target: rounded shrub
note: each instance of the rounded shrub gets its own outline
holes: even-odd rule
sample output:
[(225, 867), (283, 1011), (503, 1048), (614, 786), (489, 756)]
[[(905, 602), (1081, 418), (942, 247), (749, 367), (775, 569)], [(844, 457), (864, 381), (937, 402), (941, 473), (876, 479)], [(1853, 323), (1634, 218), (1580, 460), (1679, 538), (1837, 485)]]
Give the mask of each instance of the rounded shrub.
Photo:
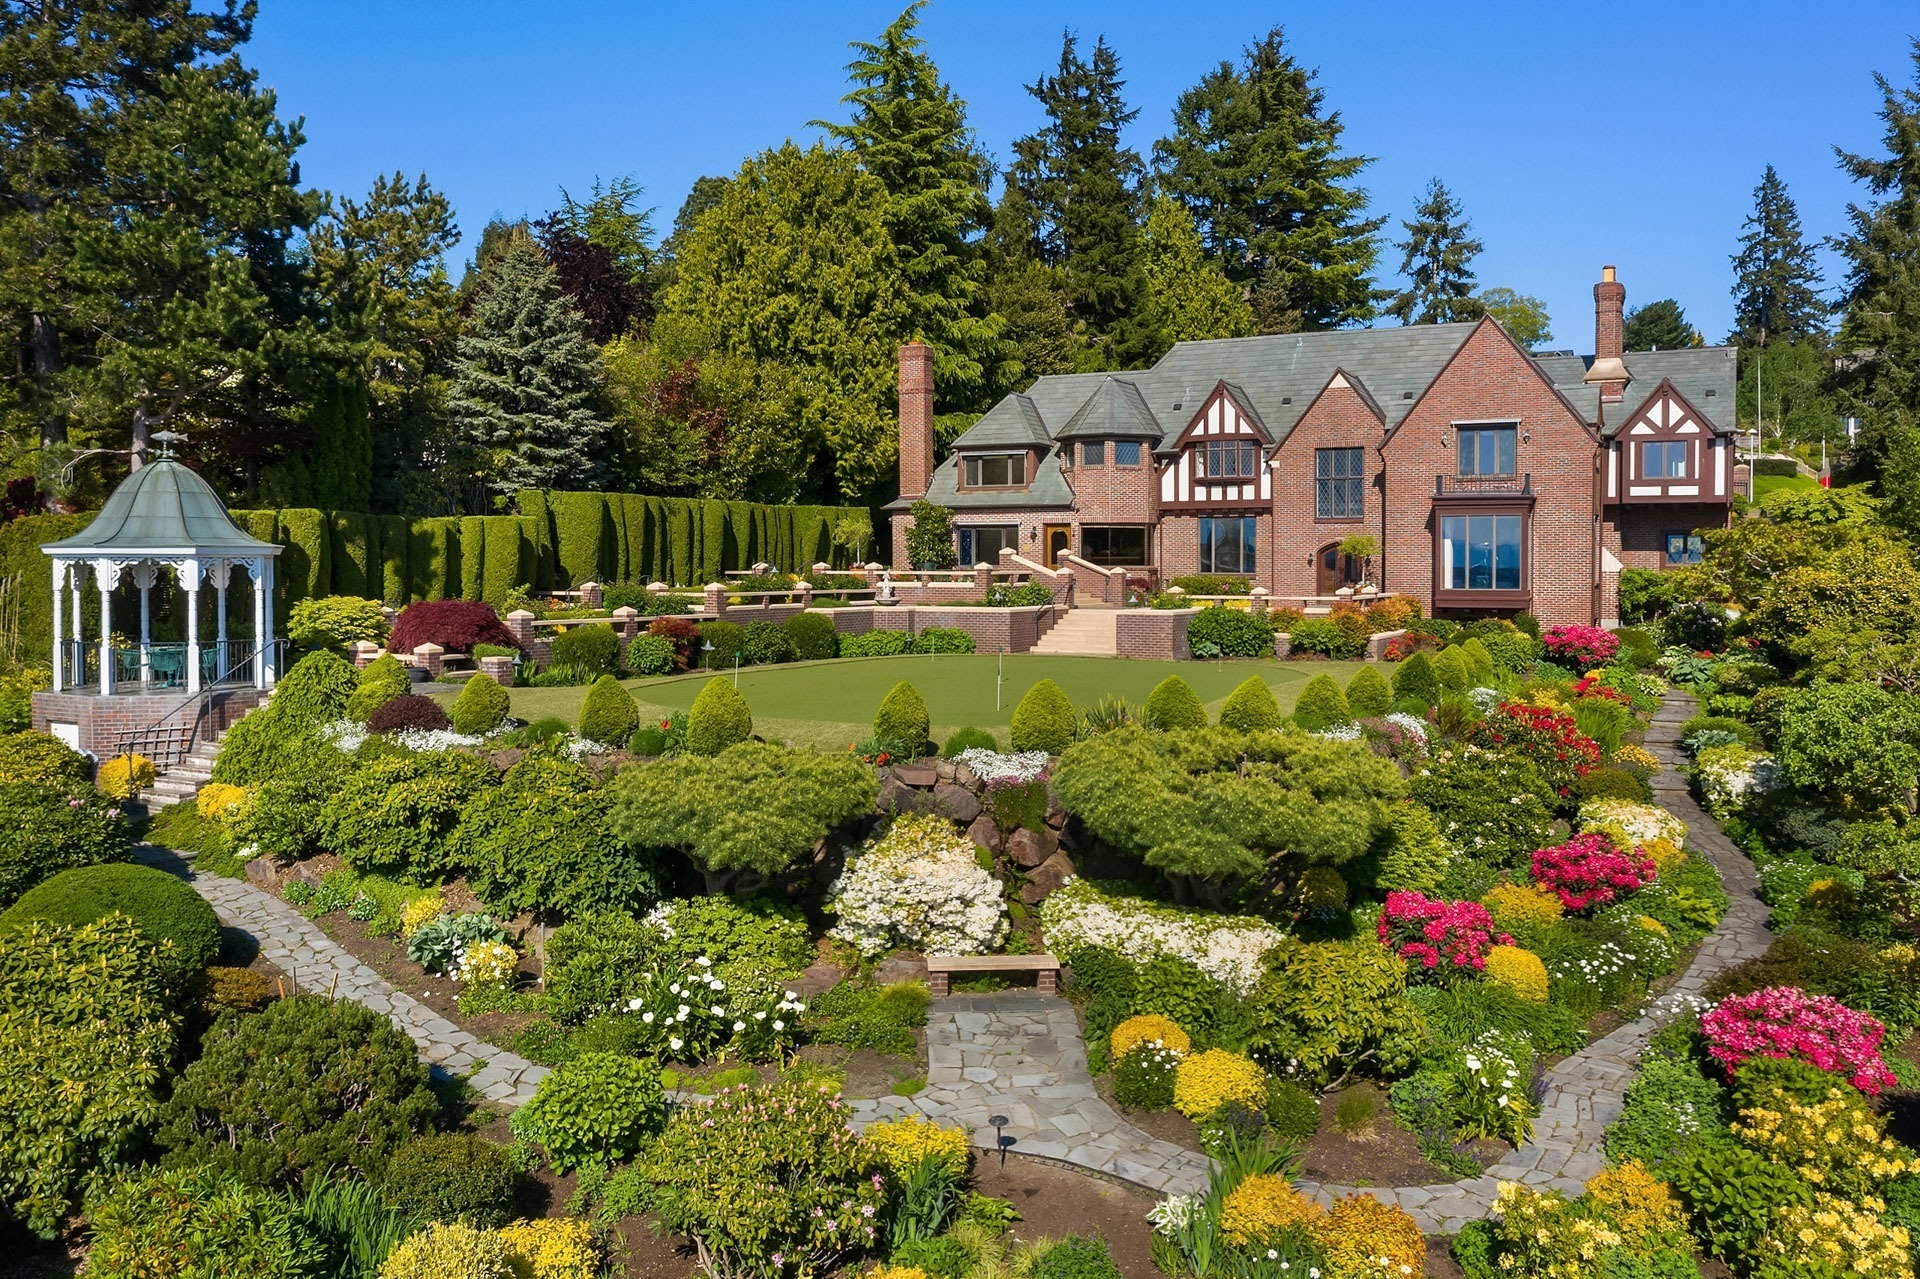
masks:
[(1266, 1106), (1268, 1126), (1277, 1136), (1305, 1141), (1318, 1131), (1321, 1116), (1318, 1101), (1306, 1088), (1290, 1080), (1274, 1079), (1268, 1083)]
[(369, 733), (383, 735), (406, 730), (440, 731), (450, 728), (450, 721), (445, 711), (431, 698), (416, 694), (406, 694), (394, 698), (379, 706), (367, 719), (366, 726)]
[(903, 631), (877, 629), (860, 634), (843, 636), (840, 641), (839, 650), (842, 657), (872, 657), (900, 655), (911, 648), (911, 637)]
[(607, 674), (599, 677), (590, 687), (583, 701), (578, 724), (579, 735), (588, 740), (611, 746), (623, 744), (639, 727), (638, 709), (632, 697), (613, 675)]
[(786, 620), (783, 626), (794, 653), (795, 659), (804, 661), (830, 659), (838, 655), (838, 634), (831, 619), (818, 613), (802, 612)]
[(552, 639), (550, 666), (579, 666), (598, 676), (613, 673), (618, 663), (620, 638), (609, 623), (591, 623), (568, 627)]
[(395, 1152), (387, 1164), (383, 1179), (391, 1199), (414, 1208), (421, 1216), (439, 1221), (462, 1220), (484, 1228), (504, 1225), (512, 1213), (518, 1176), (512, 1156), (505, 1148), (477, 1136), (449, 1133), (416, 1137)]
[(1192, 1049), (1191, 1037), (1171, 1019), (1158, 1014), (1144, 1014), (1130, 1017), (1118, 1024), (1111, 1033), (1109, 1039), (1109, 1055), (1116, 1061), (1123, 1058), (1135, 1048), (1144, 1045), (1157, 1045), (1184, 1054)]
[(1270, 655), (1274, 650), (1273, 633), (1266, 621), (1248, 611), (1219, 605), (1202, 608), (1189, 620), (1187, 636), (1196, 656), (1217, 654), (1232, 657), (1256, 657)]
[(346, 705), (346, 717), (356, 722), (365, 723), (375, 710), (389, 701), (410, 692), (411, 680), (409, 669), (389, 652), (377, 658), (359, 673), (358, 683)]
[(514, 1279), (518, 1273), (512, 1254), (500, 1233), (461, 1222), (433, 1222), (406, 1238), (379, 1266), (379, 1279)]
[(1405, 660), (1394, 672), (1391, 682), (1395, 703), (1416, 701), (1423, 707), (1430, 707), (1439, 701), (1443, 690), (1441, 682), (1432, 662), (1425, 653), (1416, 652)]
[(929, 713), (923, 698), (910, 682), (902, 681), (895, 684), (882, 700), (873, 722), (875, 737), (907, 744), (917, 748), (927, 741), (930, 731)]
[[(1259, 676), (1250, 676), (1232, 691), (1222, 705), (1219, 721), (1221, 727), (1247, 732), (1270, 731), (1279, 727), (1284, 720), (1270, 687)], [(1322, 676), (1335, 695), (1340, 696), (1338, 685)]]
[(1574, 797), (1583, 800), (1607, 798), (1628, 800), (1637, 803), (1651, 803), (1653, 798), (1652, 788), (1645, 778), (1624, 768), (1603, 766), (1594, 768), (1576, 780), (1572, 788)]
[(753, 731), (751, 712), (745, 699), (727, 678), (713, 677), (696, 697), (689, 711), (686, 734), (686, 750), (691, 754), (709, 756), (718, 755), (728, 747), (750, 739)]
[(354, 870), (403, 877), (414, 883), (435, 883), (454, 868), (456, 849), (453, 836), (467, 806), (500, 778), (491, 763), (466, 751), (393, 751), (358, 760), (331, 784), (325, 800), (311, 816), (311, 835), (322, 848), (337, 854)]
[(131, 831), (115, 807), (84, 782), (75, 787), (32, 782), (0, 783), (0, 908), (50, 876), (67, 869), (124, 861), (130, 851)]
[(0, 931), (14, 931), (35, 920), (66, 926), (90, 923), (116, 911), (132, 920), (155, 946), (170, 941), (171, 949), (160, 951), (157, 961), (176, 988), (213, 961), (220, 949), (220, 927), (212, 907), (184, 881), (162, 870), (134, 864), (105, 864), (62, 871), (26, 892), (0, 918)]
[(1182, 1054), (1172, 1049), (1143, 1046), (1115, 1059), (1113, 1068), (1115, 1098), (1123, 1108), (1131, 1110), (1157, 1110), (1172, 1106), (1177, 1066)]
[(285, 1195), (248, 1185), (226, 1172), (210, 1168), (149, 1170), (114, 1183), (108, 1193), (88, 1201), (86, 1217), (90, 1244), (86, 1272), (102, 1276), (187, 1276), (244, 1275), (251, 1279), (307, 1279), (325, 1252), (324, 1246)]
[(1374, 665), (1364, 665), (1352, 676), (1345, 689), (1345, 699), (1351, 716), (1355, 718), (1381, 718), (1390, 711), (1393, 699), (1392, 691), (1385, 676)]
[(327, 596), (296, 601), (288, 612), (287, 637), (299, 648), (344, 651), (356, 642), (385, 643), (389, 630), (382, 601), (352, 596)]
[(615, 1053), (586, 1053), (560, 1065), (540, 1082), (533, 1100), (514, 1117), (515, 1132), (541, 1144), (555, 1170), (562, 1174), (582, 1165), (606, 1166), (636, 1158), (660, 1130), (665, 1120), (664, 1094), (656, 1064)]
[(1147, 727), (1161, 731), (1169, 731), (1207, 727), (1205, 708), (1190, 684), (1177, 675), (1169, 675), (1155, 686), (1148, 696), (1140, 719)]
[(1267, 1076), (1258, 1065), (1246, 1057), (1218, 1049), (1213, 1049), (1184, 1058), (1177, 1068), (1174, 1104), (1181, 1112), (1197, 1122), (1212, 1114), (1230, 1101), (1256, 1109), (1264, 1108), (1267, 1096)]
[(990, 731), (967, 725), (957, 730), (948, 737), (940, 750), (941, 757), (951, 759), (968, 749), (999, 750), (998, 741)]
[(1486, 951), (1484, 974), (1486, 979), (1506, 989), (1522, 1000), (1531, 1003), (1544, 1003), (1548, 1000), (1549, 986), (1548, 974), (1542, 959), (1532, 951), (1513, 945), (1494, 945)]
[(1432, 659), (1433, 670), (1443, 689), (1456, 692), (1464, 692), (1473, 685), (1474, 679), (1469, 662), (1458, 645), (1445, 648)]
[(1075, 740), (1078, 720), (1073, 706), (1062, 689), (1052, 679), (1042, 679), (1031, 687), (1016, 706), (1011, 723), (1011, 741), (1015, 751), (1040, 751), (1057, 755)]
[(307, 1173), (351, 1169), (376, 1177), (393, 1151), (432, 1123), (438, 1107), (414, 1043), (386, 1017), (353, 1002), (303, 994), (277, 1001), (257, 1015), (219, 1020), (207, 1034), (200, 1057), (186, 1067), (163, 1111), (156, 1137), (169, 1167), (210, 1166), (229, 1171), (255, 1185), (294, 1183)]
[(625, 664), (628, 670), (637, 675), (664, 675), (672, 672), (676, 665), (676, 649), (672, 642), (662, 637), (649, 634), (636, 635), (628, 644), (625, 656)]
[(1493, 680), (1497, 673), (1497, 665), (1491, 651), (1482, 639), (1476, 636), (1467, 639), (1458, 647), (1468, 664), (1472, 679), (1475, 684), (1486, 684)]
[(96, 769), (96, 786), (104, 795), (117, 800), (124, 800), (150, 789), (156, 780), (156, 769), (151, 759), (138, 753), (111, 756)]
[(31, 731), (23, 731), (0, 736), (0, 786), (18, 783), (32, 783), (75, 789), (90, 785), (93, 769), (89, 759), (49, 734)]
[(748, 623), (741, 631), (741, 665), (778, 664), (795, 660), (795, 649), (782, 624), (764, 621)]
[(1352, 715), (1347, 698), (1337, 682), (1329, 675), (1323, 674), (1312, 678), (1302, 690), (1296, 702), (1293, 713), (1294, 722), (1312, 732), (1350, 721)]
[(470, 676), (455, 702), (451, 717), (451, 725), (455, 732), (471, 736), (483, 736), (496, 730), (506, 717), (510, 707), (509, 693), (487, 674), (480, 672)]
[(698, 642), (693, 651), (698, 665), (708, 669), (732, 669), (736, 664), (736, 657), (740, 664), (746, 664), (744, 628), (734, 623), (717, 620), (697, 623)]

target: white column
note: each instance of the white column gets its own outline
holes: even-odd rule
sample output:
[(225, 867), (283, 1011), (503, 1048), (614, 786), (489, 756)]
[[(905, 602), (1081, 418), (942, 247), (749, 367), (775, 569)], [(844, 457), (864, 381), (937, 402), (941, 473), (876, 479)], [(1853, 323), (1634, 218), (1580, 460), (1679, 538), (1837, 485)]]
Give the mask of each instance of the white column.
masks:
[(116, 575), (108, 563), (101, 561), (95, 564), (96, 583), (100, 597), (100, 631), (99, 650), (100, 658), (99, 691), (104, 697), (114, 693), (114, 656), (112, 648), (111, 595)]
[(56, 558), (52, 562), (53, 585), (52, 678), (51, 690), (55, 692), (63, 691), (67, 682), (65, 678), (66, 662), (64, 631), (64, 596), (66, 572), (64, 562)]
[(186, 673), (186, 689), (189, 694), (197, 693), (201, 686), (198, 603), (201, 569), (198, 560), (183, 560), (179, 567), (185, 592), (187, 616)]
[(72, 685), (77, 688), (84, 683), (84, 651), (82, 601), (83, 581), (83, 566), (78, 563), (70, 563), (71, 581), (70, 601), (72, 641), (70, 646), (72, 663)]
[(266, 649), (268, 655), (264, 669), (264, 686), (269, 689), (275, 686), (277, 680), (276, 657), (277, 649), (272, 648), (274, 617), (273, 603), (275, 584), (276, 562), (273, 557), (263, 557), (264, 574), (266, 586), (266, 605), (263, 626), (257, 641)]
[(249, 562), (247, 566), (253, 587), (253, 615), (254, 649), (252, 665), (254, 687), (261, 690), (267, 687), (266, 649), (267, 617), (267, 588), (264, 559), (257, 559)]
[(227, 607), (227, 586), (232, 567), (231, 561), (217, 561), (214, 570), (216, 574), (216, 676), (223, 676), (228, 668)]
[(157, 575), (157, 570), (150, 561), (135, 567), (135, 580), (140, 590), (140, 628), (139, 635), (140, 679), (142, 683), (150, 683), (152, 678), (150, 659), (151, 654), (150, 593)]

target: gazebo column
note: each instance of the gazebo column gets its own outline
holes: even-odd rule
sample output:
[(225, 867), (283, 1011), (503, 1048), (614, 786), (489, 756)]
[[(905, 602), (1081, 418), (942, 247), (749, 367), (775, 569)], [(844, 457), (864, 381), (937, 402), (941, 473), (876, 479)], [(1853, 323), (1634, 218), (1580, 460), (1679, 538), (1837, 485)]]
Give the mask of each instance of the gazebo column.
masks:
[(114, 657), (112, 646), (111, 593), (117, 581), (117, 568), (106, 560), (95, 562), (96, 585), (100, 594), (99, 690), (104, 697), (114, 693)]
[(64, 629), (64, 600), (66, 565), (61, 559), (53, 558), (52, 675), (51, 692), (62, 692), (66, 685), (66, 660)]
[(265, 576), (265, 596), (267, 603), (263, 628), (259, 633), (258, 643), (268, 651), (264, 671), (264, 688), (273, 688), (277, 681), (277, 650), (272, 643), (273, 614), (272, 601), (274, 597), (276, 565), (277, 561), (271, 557), (263, 557)]
[(225, 676), (229, 666), (227, 627), (227, 587), (232, 568), (231, 561), (216, 561), (214, 568), (216, 588), (216, 680)]
[(252, 661), (252, 678), (255, 689), (268, 688), (267, 647), (267, 594), (266, 565), (270, 562), (263, 559), (253, 559), (246, 564), (252, 584), (254, 649)]
[(177, 567), (186, 597), (187, 624), (186, 663), (186, 689), (189, 694), (198, 693), (201, 687), (199, 616), (198, 600), (202, 566), (197, 559), (182, 560)]
[(70, 565), (71, 579), (70, 599), (72, 640), (70, 645), (71, 683), (73, 687), (78, 688), (85, 683), (82, 599), (84, 566), (76, 562)]
[(151, 662), (151, 606), (150, 594), (158, 573), (157, 567), (148, 561), (134, 567), (134, 579), (140, 591), (139, 676), (141, 683), (150, 683), (152, 679)]

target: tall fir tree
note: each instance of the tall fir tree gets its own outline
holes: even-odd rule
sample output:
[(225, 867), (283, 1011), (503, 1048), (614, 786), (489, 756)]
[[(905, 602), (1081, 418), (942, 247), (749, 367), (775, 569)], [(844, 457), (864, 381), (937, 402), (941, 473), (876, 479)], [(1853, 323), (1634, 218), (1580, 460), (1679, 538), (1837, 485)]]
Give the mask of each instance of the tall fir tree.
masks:
[(1408, 287), (1393, 296), (1384, 311), (1404, 324), (1435, 324), (1474, 319), (1483, 313), (1480, 301), (1474, 296), (1475, 278), (1472, 263), (1485, 246), (1469, 234), (1471, 226), (1457, 200), (1438, 177), (1432, 178), (1412, 221), (1402, 221), (1408, 237), (1396, 245), (1403, 251), (1400, 272), (1408, 278)]
[(1846, 354), (1834, 367), (1834, 392), (1843, 411), (1860, 419), (1855, 448), (1858, 471), (1878, 480), (1891, 518), (1909, 531), (1920, 531), (1920, 39), (1909, 49), (1915, 75), (1912, 86), (1897, 88), (1882, 74), (1874, 75), (1881, 97), (1884, 155), (1862, 155), (1836, 149), (1843, 169), (1870, 192), (1872, 201), (1848, 206), (1849, 230), (1833, 242), (1849, 263), (1838, 342)]
[(1754, 192), (1754, 209), (1744, 223), (1739, 252), (1732, 256), (1734, 271), (1735, 328), (1728, 341), (1744, 347), (1763, 347), (1775, 340), (1801, 341), (1819, 332), (1827, 309), (1819, 297), (1820, 275), (1811, 246), (1805, 243), (1796, 205), (1771, 163)]
[(1164, 347), (1180, 341), (1242, 337), (1254, 333), (1254, 317), (1242, 289), (1232, 283), (1206, 255), (1190, 213), (1178, 200), (1162, 195), (1150, 200), (1145, 228), (1145, 269), (1149, 315), (1154, 329)]
[(1680, 303), (1676, 299), (1668, 298), (1650, 302), (1631, 311), (1624, 317), (1623, 340), (1625, 349), (1631, 351), (1669, 350), (1703, 346), (1702, 334), (1687, 321)]
[(577, 309), (562, 291), (555, 271), (533, 247), (515, 243), (500, 251), (479, 284), (467, 331), (459, 339), (448, 406), (452, 421), (467, 450), (466, 465), (484, 492), (494, 498), (509, 497), (522, 488), (584, 489), (600, 486), (609, 474), (615, 433), (604, 411), (602, 361)]
[(1340, 114), (1326, 109), (1324, 90), (1285, 48), (1283, 30), (1276, 27), (1244, 52), (1240, 66), (1224, 60), (1177, 100), (1172, 133), (1153, 147), (1162, 188), (1189, 206), (1208, 249), (1231, 279), (1249, 289), (1262, 332), (1323, 329), (1370, 321), (1377, 301), (1372, 278), (1379, 251), (1376, 235), (1386, 218), (1367, 218), (1368, 194), (1354, 182), (1372, 159), (1342, 152)]
[(581, 311), (593, 340), (603, 344), (642, 328), (653, 316), (655, 310), (650, 272), (654, 256), (650, 209), (639, 207), (642, 190), (631, 178), (621, 177), (605, 184), (597, 179), (587, 199), (578, 201), (562, 187), (562, 206), (536, 223), (533, 230), (565, 293)]
[(1118, 58), (1101, 37), (1088, 58), (1081, 58), (1076, 37), (1065, 33), (1058, 69), (1027, 88), (1044, 106), (1049, 122), (1038, 132), (1014, 142), (1015, 161), (1006, 174), (1008, 197), (1001, 203), (1011, 222), (1023, 223), (1029, 250), (1040, 263), (1059, 268), (1068, 305), (1083, 342), (1080, 362), (1090, 368), (1124, 368), (1145, 361), (1157, 344), (1146, 309), (1140, 216), (1143, 164), (1139, 154), (1123, 144), (1120, 131), (1138, 114), (1122, 101)]
[(987, 408), (998, 380), (997, 367), (1010, 353), (1001, 331), (1005, 322), (990, 312), (987, 301), (987, 267), (979, 243), (991, 213), (986, 193), (993, 168), (966, 122), (966, 105), (942, 80), (917, 31), (926, 0), (915, 0), (874, 42), (853, 42), (857, 57), (846, 69), (855, 88), (841, 100), (853, 110), (849, 123), (814, 122), (852, 151), (863, 169), (881, 180), (888, 192), (887, 222), (910, 293), (908, 329), (934, 351), (936, 384), (943, 404), (963, 411)]

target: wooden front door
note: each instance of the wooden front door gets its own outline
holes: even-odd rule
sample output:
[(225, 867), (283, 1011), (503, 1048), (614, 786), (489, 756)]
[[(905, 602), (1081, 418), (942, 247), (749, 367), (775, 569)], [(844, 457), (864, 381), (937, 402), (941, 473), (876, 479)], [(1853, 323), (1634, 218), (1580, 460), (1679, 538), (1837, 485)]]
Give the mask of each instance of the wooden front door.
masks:
[(1324, 596), (1331, 595), (1339, 588), (1358, 584), (1360, 572), (1360, 565), (1357, 557), (1340, 554), (1338, 543), (1330, 543), (1320, 549), (1316, 557), (1316, 594)]
[(1056, 568), (1059, 556), (1071, 550), (1071, 525), (1045, 525), (1045, 562), (1048, 568)]

